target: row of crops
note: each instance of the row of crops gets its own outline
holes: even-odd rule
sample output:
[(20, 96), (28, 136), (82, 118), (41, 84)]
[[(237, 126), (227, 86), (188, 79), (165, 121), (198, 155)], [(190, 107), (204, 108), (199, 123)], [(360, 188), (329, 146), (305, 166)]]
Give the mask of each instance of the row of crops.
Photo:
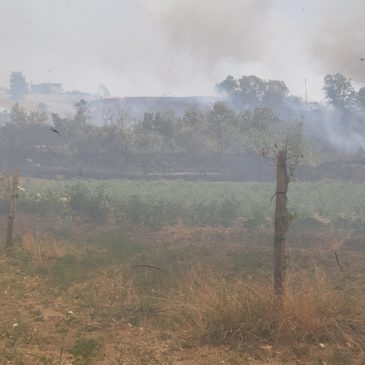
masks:
[[(239, 219), (249, 227), (271, 224), (274, 208), (274, 201), (270, 202), (275, 188), (273, 184), (267, 183), (196, 182), (174, 181), (138, 181), (116, 180), (99, 181), (22, 179), (18, 199), (18, 210), (41, 215), (54, 214), (68, 216), (77, 215), (94, 222), (105, 223), (111, 216), (118, 222), (136, 225), (144, 225), (155, 228), (168, 224), (182, 223), (190, 225), (217, 225), (230, 226)], [(317, 224), (328, 224), (343, 228), (359, 228), (365, 223), (365, 185), (333, 181), (311, 182), (296, 182), (291, 184), (288, 197), (290, 214), (295, 217), (297, 223), (310, 225)], [(6, 213), (8, 208), (8, 195), (2, 188), (0, 196), (0, 213)]]

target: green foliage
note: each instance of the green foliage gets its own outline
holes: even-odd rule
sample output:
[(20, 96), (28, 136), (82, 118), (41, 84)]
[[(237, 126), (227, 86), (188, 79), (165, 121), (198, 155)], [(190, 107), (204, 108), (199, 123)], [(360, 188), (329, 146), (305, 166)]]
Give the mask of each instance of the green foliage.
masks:
[(274, 148), (274, 144), (280, 140), (279, 133), (279, 127), (280, 121), (270, 108), (263, 107), (259, 107), (251, 111), (244, 112), (241, 116), (241, 121), (240, 125), (241, 131), (245, 134), (246, 142), (250, 149), (258, 153), (262, 153), (262, 150), (271, 150)]
[(229, 75), (228, 75), (225, 80), (224, 80), (216, 85), (217, 90), (220, 92), (224, 92), (228, 94), (231, 94), (237, 91), (239, 86), (238, 82), (233, 76)]
[(69, 211), (67, 203), (63, 197), (57, 192), (48, 190), (42, 193), (34, 192), (20, 191), (18, 197), (18, 209), (22, 211), (35, 214), (39, 214), (41, 216), (46, 216), (51, 213), (60, 215), (65, 216)]
[(253, 108), (256, 106), (264, 106), (269, 107), (282, 106), (285, 102), (289, 94), (289, 90), (283, 81), (275, 80), (265, 80), (253, 75), (248, 76), (244, 75), (239, 79), (235, 79), (233, 76), (229, 76), (216, 86), (219, 92), (224, 92), (229, 95), (229, 96), (236, 106), (241, 107), (249, 107)]
[(201, 202), (197, 203), (193, 203), (189, 208), (185, 218), (183, 222), (191, 225), (208, 226), (229, 226), (233, 224), (238, 218), (240, 214), (241, 203), (233, 197), (229, 199), (225, 198), (223, 202), (212, 201), (207, 203)]
[(115, 210), (118, 215), (118, 221), (134, 225), (141, 225), (156, 229), (160, 228), (165, 225), (175, 224), (179, 222), (190, 225), (204, 226), (208, 225), (213, 226), (230, 226), (239, 216), (240, 206), (240, 202), (233, 198), (222, 200), (224, 201), (192, 202), (188, 205), (181, 202), (165, 200), (158, 200), (149, 198), (145, 199), (137, 195), (134, 195), (120, 204)]
[(86, 216), (90, 218), (95, 222), (102, 223), (106, 222), (110, 211), (109, 204), (109, 199), (107, 195), (104, 190), (103, 186), (96, 187), (95, 191), (91, 192), (88, 190), (86, 184), (79, 183), (69, 186), (67, 191), (69, 206), (77, 213)]
[(25, 78), (22, 72), (18, 71), (19, 72), (12, 72), (11, 76), (10, 77), (10, 90), (12, 98), (16, 100), (22, 100), (28, 92), (28, 86)]
[(177, 218), (181, 215), (181, 209), (178, 204), (173, 202), (151, 199), (144, 199), (137, 195), (132, 195), (131, 197), (119, 204), (115, 210), (118, 216), (118, 221), (134, 225), (142, 225), (157, 229), (167, 224), (173, 224), (177, 222)]
[(207, 134), (211, 134), (213, 141), (214, 148), (216, 151), (221, 153), (231, 148), (234, 143), (234, 138), (239, 132), (237, 126), (235, 113), (223, 102), (216, 102), (213, 106), (212, 110), (209, 114), (207, 120)]
[(89, 119), (89, 108), (87, 102), (83, 99), (81, 99), (80, 102), (76, 103), (75, 106), (75, 115), (74, 120), (76, 125), (79, 126), (85, 125)]
[[(55, 214), (64, 217), (75, 213), (98, 222), (105, 222), (109, 214), (114, 214), (117, 221), (121, 224), (139, 225), (157, 229), (165, 225), (180, 223), (202, 226), (207, 225), (231, 225), (238, 219), (243, 219), (246, 226), (252, 228), (263, 225), (271, 225), (274, 211), (274, 202), (270, 202), (275, 190), (274, 184), (265, 183), (196, 182), (174, 181), (160, 181), (148, 182), (144, 181), (110, 180), (102, 182), (93, 180), (69, 184), (62, 180), (46, 180), (41, 183), (25, 180), (20, 187), (25, 190), (19, 192), (18, 211), (46, 215)], [(340, 228), (362, 228), (365, 224), (365, 187), (361, 184), (328, 180), (316, 182), (297, 182), (290, 184), (288, 196), (288, 210), (294, 214), (295, 224), (312, 224), (317, 222), (317, 214), (329, 221), (331, 225)], [(3, 197), (0, 196), (0, 208), (6, 214), (8, 207), (8, 194), (5, 190)]]
[(81, 338), (76, 341), (76, 342), (74, 346), (70, 349), (70, 353), (75, 356), (75, 360), (74, 364), (77, 365), (87, 365), (91, 364), (92, 359), (97, 353), (100, 348), (100, 344), (94, 339)]
[(68, 254), (63, 257), (56, 260), (52, 266), (47, 270), (41, 270), (40, 272), (47, 276), (50, 281), (57, 285), (61, 287), (67, 287), (72, 283), (76, 281), (81, 280), (83, 276), (87, 273), (87, 266), (85, 263), (78, 261), (76, 257), (72, 254)]
[[(132, 155), (130, 161), (143, 154), (144, 160), (159, 159), (160, 154), (168, 156), (174, 153), (192, 154), (202, 156), (217, 153), (245, 152), (251, 148), (252, 143), (259, 143), (260, 139), (254, 138), (251, 142), (250, 137), (257, 135), (270, 137), (278, 124), (266, 123), (269, 112), (265, 113), (259, 108), (251, 113), (240, 114), (223, 102), (216, 102), (210, 110), (204, 111), (188, 109), (182, 117), (178, 117), (171, 112), (145, 113), (143, 120), (128, 123), (128, 117), (122, 113), (118, 115), (109, 115), (106, 123), (102, 126), (97, 126), (90, 123), (89, 107), (85, 99), (75, 104), (75, 113), (73, 118), (62, 118), (56, 114), (52, 113), (52, 121), (55, 127), (64, 138), (58, 138), (49, 132), (49, 126), (46, 125), (47, 116), (43, 111), (28, 112), (17, 104), (13, 106), (10, 117), (11, 123), (0, 129), (0, 136), (5, 152), (10, 150), (26, 159), (35, 160), (32, 164), (38, 162), (42, 165), (67, 163), (68, 166), (74, 162), (84, 162), (93, 166), (101, 166), (108, 161), (108, 155), (115, 161), (115, 157), (127, 152)], [(48, 142), (46, 148), (42, 150), (46, 137)], [(134, 164), (140, 168), (140, 164), (135, 160)], [(165, 161), (161, 160), (160, 165), (164, 165)], [(263, 121), (258, 120), (263, 117)]]
[(326, 97), (331, 105), (340, 109), (348, 110), (353, 108), (357, 102), (357, 95), (355, 90), (352, 85), (350, 80), (347, 80), (342, 74), (338, 73), (333, 75), (329, 74), (324, 78), (324, 89)]

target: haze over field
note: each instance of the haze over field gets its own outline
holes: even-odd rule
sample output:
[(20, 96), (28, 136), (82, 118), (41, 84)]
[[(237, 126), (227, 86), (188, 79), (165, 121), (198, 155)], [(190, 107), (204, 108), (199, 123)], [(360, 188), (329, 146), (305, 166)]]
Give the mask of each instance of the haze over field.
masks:
[(0, 0), (0, 293), (0, 365), (32, 364), (65, 365), (155, 364), (213, 365), (217, 364), (278, 365), (364, 365), (365, 341), (365, 58), (365, 0), (17, 0)]
[(2, 48), (0, 86), (8, 85), (10, 72), (19, 69), (33, 82), (62, 82), (67, 90), (76, 89), (95, 92), (101, 83), (107, 85), (114, 95), (128, 96), (145, 95), (211, 95), (215, 93), (214, 84), (230, 73), (236, 76), (255, 74), (263, 78), (283, 79), (292, 93), (304, 97), (304, 77), (308, 80), (309, 100), (323, 100), (322, 85), (324, 74), (339, 72), (352, 79), (356, 86), (365, 80), (365, 63), (359, 59), (365, 56), (364, 23), (361, 19), (365, 6), (362, 0), (343, 1), (285, 0), (229, 0), (224, 2), (203, 0), (166, 1), (158, 0), (137, 0), (77, 1), (17, 0), (9, 1), (1, 0), (0, 29)]

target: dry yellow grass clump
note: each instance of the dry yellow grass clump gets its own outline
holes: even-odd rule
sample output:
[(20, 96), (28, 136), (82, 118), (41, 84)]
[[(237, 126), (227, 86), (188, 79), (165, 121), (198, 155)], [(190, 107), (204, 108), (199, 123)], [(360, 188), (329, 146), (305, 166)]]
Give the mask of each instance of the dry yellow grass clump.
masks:
[(76, 250), (66, 241), (60, 241), (49, 235), (36, 233), (37, 234), (27, 233), (22, 238), (22, 247), (24, 251), (30, 258), (33, 265), (35, 266), (47, 268), (53, 265), (54, 261), (63, 257), (68, 253)]
[(135, 280), (131, 276), (126, 267), (122, 266), (112, 266), (109, 268), (100, 268), (95, 271), (92, 280), (88, 280), (82, 283), (75, 284), (70, 290), (73, 296), (77, 296), (79, 303), (88, 307), (93, 308), (95, 314), (101, 316), (104, 320), (117, 319), (121, 319), (128, 316), (128, 313), (133, 312), (138, 310), (143, 300), (143, 295), (136, 284)]
[(192, 340), (201, 341), (213, 341), (232, 340), (247, 344), (267, 343), (272, 344), (293, 344), (299, 342), (321, 343), (326, 341), (330, 342), (341, 343), (348, 346), (357, 346), (352, 336), (355, 330), (356, 306), (345, 291), (335, 289), (324, 273), (318, 270), (310, 274), (302, 272), (291, 276), (288, 280), (286, 293), (281, 306), (275, 299), (273, 295), (272, 282), (266, 278), (252, 280), (236, 278), (228, 280), (217, 273), (206, 270), (193, 270), (188, 274), (183, 282), (178, 283), (177, 287), (172, 288), (166, 298), (160, 299), (160, 308), (171, 323), (184, 331), (185, 335)]

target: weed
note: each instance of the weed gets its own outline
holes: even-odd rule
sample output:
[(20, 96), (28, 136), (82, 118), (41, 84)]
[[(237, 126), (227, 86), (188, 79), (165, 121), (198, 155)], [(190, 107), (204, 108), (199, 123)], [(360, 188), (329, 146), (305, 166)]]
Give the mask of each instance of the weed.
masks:
[(275, 299), (272, 294), (272, 282), (267, 279), (245, 280), (237, 278), (229, 281), (217, 273), (210, 270), (205, 269), (200, 271), (192, 270), (186, 277), (184, 281), (179, 283), (177, 288), (172, 288), (170, 293), (167, 297), (160, 300), (160, 310), (170, 319), (170, 323), (179, 326), (192, 340), (218, 342), (230, 340), (236, 343), (256, 343), (262, 341), (274, 344), (290, 344), (325, 341), (342, 342), (348, 342), (352, 335), (351, 322), (356, 310), (356, 306), (348, 300), (346, 293), (335, 291), (323, 273), (317, 272), (310, 276), (303, 272), (292, 277), (288, 284), (287, 290), (282, 311), (278, 308)]
[(99, 343), (94, 339), (81, 338), (77, 340), (75, 344), (69, 351), (75, 358), (75, 360), (74, 365), (87, 365), (91, 364), (92, 358), (95, 357), (101, 347)]
[(92, 219), (95, 222), (100, 223), (104, 223), (107, 221), (110, 211), (109, 203), (109, 199), (102, 185), (97, 187), (93, 193), (89, 191), (86, 184), (79, 183), (69, 186), (67, 192), (69, 205), (76, 213), (85, 215)]

